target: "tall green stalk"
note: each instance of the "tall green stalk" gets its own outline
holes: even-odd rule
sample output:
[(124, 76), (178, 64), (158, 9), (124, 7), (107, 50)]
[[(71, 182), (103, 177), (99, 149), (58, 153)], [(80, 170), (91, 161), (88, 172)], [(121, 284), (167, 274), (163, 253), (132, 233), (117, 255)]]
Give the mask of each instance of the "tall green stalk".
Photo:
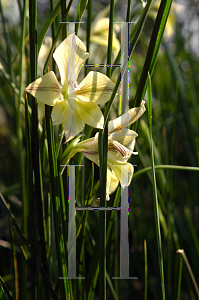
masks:
[[(39, 299), (40, 295), (39, 280), (39, 271), (38, 264), (39, 266), (38, 247), (38, 227), (37, 220), (35, 212), (37, 211), (37, 202), (41, 200), (41, 187), (40, 182), (39, 159), (39, 153), (38, 130), (38, 126), (37, 105), (35, 97), (30, 96), (31, 100), (32, 114), (32, 118), (31, 122), (32, 128), (31, 136), (32, 142), (31, 144), (32, 148), (31, 166), (34, 172), (35, 186), (35, 193), (37, 200), (36, 202), (32, 194), (29, 204), (30, 212), (30, 216), (31, 248), (31, 267), (33, 272), (32, 285), (32, 290), (31, 294), (33, 299)], [(37, 4), (35, 0), (30, 0), (29, 5), (29, 24), (30, 46), (30, 69), (31, 81), (35, 81), (37, 74)]]
[[(130, 58), (132, 54), (138, 41), (141, 34), (147, 17), (153, 0), (149, 0), (148, 2), (147, 0), (147, 4), (142, 12), (142, 13), (138, 21), (133, 27), (130, 33), (130, 39), (129, 56)], [(105, 126), (108, 121), (108, 117), (109, 115), (110, 109), (114, 100), (114, 98), (117, 92), (121, 81), (120, 75), (119, 73), (114, 89), (110, 98), (106, 106), (106, 108), (104, 114)], [(121, 53), (120, 51), (114, 63), (118, 63)], [(111, 73), (113, 73), (116, 68), (112, 68)]]
[(160, 228), (159, 213), (158, 202), (157, 193), (156, 178), (154, 164), (153, 139), (152, 141), (152, 108), (151, 89), (151, 81), (150, 74), (148, 74), (148, 116), (149, 122), (150, 136), (150, 140), (151, 146), (150, 144), (151, 160), (152, 175), (153, 181), (153, 194), (154, 210), (155, 218), (156, 232), (157, 240), (158, 252), (159, 264), (161, 281), (162, 291), (162, 299), (164, 300), (166, 299), (165, 294), (164, 276), (163, 261), (162, 249), (161, 236)]
[[(64, 22), (66, 17), (65, 18), (66, 12), (66, 2), (65, 0), (61, 0), (61, 21)], [(62, 40), (64, 40), (67, 36), (66, 23), (64, 27), (63, 25), (62, 32)]]
[(141, 102), (145, 95), (147, 84), (148, 73), (149, 71), (151, 77), (152, 75), (156, 61), (163, 35), (170, 9), (172, 1), (173, 0), (162, 0), (159, 8), (158, 12), (153, 29), (152, 35), (150, 41), (145, 61), (140, 78), (136, 93), (135, 100), (135, 106), (139, 106)]
[[(31, 197), (30, 202), (30, 206), (31, 222), (30, 220), (31, 231), (32, 239), (31, 237), (32, 245), (31, 249), (32, 251), (32, 267), (34, 271), (33, 290), (32, 296), (36, 299), (40, 299), (39, 264), (39, 253), (38, 233), (40, 237), (40, 246), (42, 265), (47, 275), (48, 273), (48, 269), (46, 259), (46, 249), (44, 232), (43, 215), (43, 205), (42, 178), (41, 171), (39, 139), (38, 126), (38, 119), (37, 100), (31, 96), (32, 118), (31, 122), (32, 128), (31, 136), (32, 144), (31, 142), (32, 152), (32, 163), (34, 175), (35, 192), (35, 196)], [(37, 0), (30, 0), (29, 5), (29, 21), (30, 43), (30, 69), (31, 81), (34, 81), (37, 77), (37, 15)], [(48, 289), (45, 289), (46, 297), (48, 297)]]
[(180, 300), (181, 290), (181, 286), (182, 272), (183, 258), (181, 254), (180, 256), (180, 261), (179, 265), (180, 263), (179, 270), (178, 285), (177, 296), (177, 300)]
[(147, 243), (145, 239), (144, 241), (144, 250), (145, 266), (145, 290), (144, 288), (145, 294), (144, 299), (147, 300), (147, 295), (148, 279), (148, 272), (147, 257)]
[[(43, 73), (45, 74), (48, 66), (48, 64), (54, 50), (60, 34), (64, 26), (66, 26), (66, 24), (65, 23), (61, 23), (59, 26), (58, 30), (57, 28), (57, 33), (55, 37), (54, 38), (53, 44), (51, 48), (47, 58), (43, 69)], [(58, 12), (56, 11), (60, 8), (56, 6), (54, 10), (52, 12), (49, 18), (50, 18), (50, 21), (47, 20), (46, 24), (46, 33), (48, 28), (47, 25), (52, 23), (57, 15)], [(71, 1), (69, 2), (64, 15), (63, 18), (64, 19), (66, 19), (67, 16), (71, 6), (73, 2), (73, 0), (69, 0)], [(42, 41), (42, 37), (43, 37), (45, 32), (43, 32), (43, 35), (40, 34), (40, 38), (39, 40), (41, 46)]]
[[(106, 211), (101, 209), (100, 214), (100, 223), (99, 246), (99, 293), (100, 299), (106, 300)], [(108, 142), (108, 123), (105, 123), (104, 129), (99, 131), (99, 149), (100, 171), (100, 206), (105, 208), (106, 204), (106, 190), (107, 168), (107, 164)], [(111, 65), (112, 49), (113, 30), (114, 12), (114, 0), (111, 0), (110, 7), (109, 29), (108, 46), (107, 60), (107, 64)], [(111, 69), (107, 67), (107, 76), (110, 77), (111, 75)]]
[[(91, 30), (92, 14), (92, 0), (88, 0), (87, 9), (87, 23), (86, 40), (87, 52), (89, 52), (90, 48), (90, 38)], [(89, 68), (87, 66), (85, 69), (85, 77), (88, 73)], [(88, 64), (89, 58), (88, 58), (86, 62), (86, 64)]]
[(66, 258), (64, 249), (62, 232), (61, 229), (62, 224), (61, 223), (61, 218), (60, 214), (61, 206), (60, 201), (59, 184), (59, 178), (57, 162), (56, 154), (55, 149), (54, 130), (50, 116), (51, 110), (50, 106), (45, 106), (46, 126), (49, 157), (50, 174), (51, 186), (52, 198), (52, 202), (54, 222), (55, 236), (56, 250), (58, 263), (59, 277), (63, 277), (59, 281), (61, 297), (62, 300), (64, 300), (68, 294), (68, 283), (65, 278), (67, 277), (67, 270), (65, 258)]
[[(27, 2), (28, 1), (24, 0), (23, 3), (21, 26), (20, 49), (19, 48), (20, 55), (19, 74), (20, 78), (19, 85), (19, 92), (17, 100), (16, 111), (16, 128), (18, 144), (18, 156), (20, 175), (20, 194), (21, 200), (23, 204), (22, 206), (23, 210), (23, 223), (22, 228), (24, 234), (27, 239), (28, 235), (28, 203), (27, 184), (27, 180), (26, 180), (28, 172), (28, 167), (27, 169), (28, 163), (25, 163), (25, 152), (23, 148), (23, 139), (22, 128), (23, 126), (21, 121), (22, 117), (21, 109), (22, 107), (21, 99), (22, 95), (22, 84), (24, 79), (23, 74), (24, 74), (23, 70), (24, 52), (25, 54), (24, 44), (25, 36), (26, 20)], [(28, 281), (27, 274), (28, 274), (27, 265), (23, 259), (21, 268), (19, 268), (20, 274), (20, 298), (27, 298), (27, 279)]]

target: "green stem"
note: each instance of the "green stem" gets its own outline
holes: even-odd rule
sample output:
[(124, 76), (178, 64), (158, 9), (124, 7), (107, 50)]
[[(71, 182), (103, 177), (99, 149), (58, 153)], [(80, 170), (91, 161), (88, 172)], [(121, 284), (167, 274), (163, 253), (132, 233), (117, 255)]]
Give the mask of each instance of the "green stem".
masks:
[[(56, 44), (57, 40), (58, 42), (59, 35), (63, 27), (64, 25), (65, 27), (65, 23), (61, 23), (57, 31), (57, 33), (54, 39), (53, 44), (50, 51), (44, 66), (43, 73), (44, 75), (46, 72), (46, 70), (48, 66), (49, 61), (55, 48)], [(63, 17), (63, 19), (66, 19), (67, 16), (73, 1), (74, 0), (70, 0), (69, 4), (68, 5), (65, 13)], [(54, 18), (52, 21), (53, 23)], [(40, 42), (42, 42), (41, 40)]]
[(182, 269), (183, 259), (181, 254), (180, 256), (180, 263), (179, 272), (178, 285), (177, 300), (180, 300), (181, 289), (181, 285), (182, 273)]
[[(67, 277), (66, 270), (65, 251), (64, 253), (63, 238), (61, 228), (62, 224), (61, 223), (60, 210), (61, 208), (59, 190), (59, 177), (57, 165), (57, 161), (55, 148), (54, 133), (54, 129), (52, 125), (52, 121), (50, 118), (51, 109), (49, 106), (45, 106), (46, 126), (49, 157), (50, 174), (51, 184), (52, 199), (53, 213), (54, 221), (55, 237), (57, 257), (58, 261), (59, 277)], [(61, 299), (66, 299), (66, 295), (68, 295), (67, 287), (67, 283), (65, 279), (60, 279)]]
[(145, 239), (144, 241), (144, 251), (145, 265), (145, 295), (144, 299), (147, 300), (147, 287), (148, 277), (148, 273), (147, 258), (147, 243)]
[(7, 60), (8, 71), (12, 81), (12, 68), (11, 57), (12, 59), (11, 51), (11, 47), (10, 43), (9, 36), (7, 33), (6, 26), (6, 20), (5, 20), (1, 2), (0, 3), (0, 11), (3, 27), (4, 37), (5, 39)]
[(177, 253), (181, 254), (182, 257), (186, 265), (188, 270), (194, 286), (197, 294), (198, 299), (199, 297), (199, 289), (194, 275), (192, 271), (191, 267), (184, 251), (184, 249), (180, 249), (176, 251), (178, 252)]
[[(40, 292), (39, 283), (39, 270), (38, 263), (39, 259), (38, 254), (38, 229), (37, 216), (34, 211), (37, 211), (37, 204), (41, 199), (41, 187), (40, 183), (39, 160), (39, 152), (38, 129), (38, 125), (37, 106), (36, 99), (31, 96), (32, 104), (32, 129), (31, 136), (32, 144), (31, 142), (32, 152), (32, 157), (31, 157), (34, 174), (35, 186), (35, 191), (36, 199), (34, 199), (34, 196), (31, 197), (29, 206), (30, 210), (30, 216), (31, 248), (31, 266), (33, 271), (32, 286), (32, 299), (39, 299)], [(29, 5), (29, 24), (30, 46), (30, 67), (31, 81), (35, 81), (37, 74), (37, 5), (36, 1), (30, 0)]]
[[(23, 77), (23, 70), (24, 50), (25, 30), (26, 22), (27, 2), (28, 1), (24, 0), (22, 14), (21, 34), (20, 41), (20, 55), (19, 74), (20, 78), (19, 85), (19, 93), (17, 98), (16, 113), (16, 128), (18, 144), (18, 152), (20, 176), (20, 192), (21, 200), (23, 204), (22, 208), (23, 210), (23, 222), (22, 229), (25, 237), (28, 238), (28, 202), (27, 183), (27, 179), (26, 181), (28, 171), (25, 167), (25, 155), (23, 147), (23, 140), (21, 118), (22, 118), (21, 109), (21, 104)], [(27, 296), (27, 288), (26, 290), (28, 280), (27, 275), (27, 266), (24, 260), (22, 262), (21, 268), (19, 268), (20, 276), (20, 297), (25, 299)], [(27, 154), (26, 158), (29, 156)], [(28, 164), (26, 162), (26, 167)]]
[[(59, 1), (55, 8), (52, 11), (44, 25), (41, 30), (40, 34), (38, 38), (38, 51), (40, 50), (42, 43), (47, 32), (50, 26), (53, 22), (58, 14), (60, 10), (60, 1)], [(52, 9), (52, 6), (51, 7)]]
[[(92, 14), (92, 0), (88, 0), (87, 9), (87, 29), (86, 38), (87, 52), (89, 52), (90, 48), (90, 36), (91, 30)], [(88, 73), (89, 68), (87, 66), (85, 69), (85, 77)], [(89, 61), (89, 57), (86, 62), (87, 65)]]
[(148, 117), (149, 121), (150, 137), (150, 144), (151, 164), (153, 183), (153, 198), (154, 206), (155, 222), (156, 228), (157, 242), (158, 252), (159, 264), (161, 281), (162, 291), (162, 299), (165, 300), (165, 291), (164, 278), (163, 259), (162, 248), (161, 239), (160, 224), (160, 220), (158, 204), (157, 189), (156, 182), (156, 178), (154, 164), (154, 153), (153, 149), (152, 128), (152, 109), (151, 88), (151, 80), (149, 72), (148, 75)]
[(145, 95), (147, 85), (148, 71), (152, 77), (152, 74), (154, 69), (157, 56), (161, 42), (169, 12), (172, 1), (173, 0), (162, 0), (159, 8), (158, 12), (153, 29), (152, 35), (150, 41), (144, 65), (142, 71), (135, 97), (135, 107), (140, 105), (141, 102)]
[(131, 18), (131, 0), (128, 0), (127, 14), (126, 17), (126, 22), (130, 22)]
[[(66, 19), (66, 2), (65, 0), (61, 0), (61, 16), (62, 20), (60, 21), (64, 22)], [(66, 23), (64, 27), (63, 25), (62, 32), (62, 40), (64, 40), (67, 36)]]
[[(106, 300), (106, 211), (101, 209), (100, 214), (100, 223), (99, 246), (99, 295), (100, 299)], [(100, 171), (100, 206), (105, 208), (106, 196), (106, 190), (107, 168), (107, 164), (108, 142), (108, 123), (106, 122), (104, 126), (104, 129), (99, 131), (99, 149)], [(111, 65), (112, 49), (113, 30), (114, 12), (114, 0), (112, 0), (110, 6), (109, 32), (108, 42), (107, 65)], [(111, 69), (109, 66), (107, 69), (107, 75), (110, 79), (111, 75)]]
[[(154, 169), (169, 169), (174, 170), (189, 171), (193, 171), (197, 172), (199, 171), (199, 167), (191, 167), (185, 166), (169, 165), (156, 165), (155, 164)], [(134, 179), (139, 176), (152, 170), (152, 167), (148, 167), (146, 168), (145, 168), (136, 172), (133, 176), (133, 180)]]
[[(131, 41), (129, 49), (129, 57), (131, 56), (138, 41), (144, 26), (150, 8), (152, 3), (152, 0), (149, 0), (148, 2), (147, 0), (147, 4), (140, 17), (138, 22), (133, 27), (130, 33), (130, 41)], [(121, 81), (120, 75), (119, 73), (114, 89), (110, 98), (106, 106), (105, 112), (104, 115), (104, 127), (108, 121), (108, 118), (109, 112), (115, 96), (116, 94)], [(120, 52), (114, 63), (119, 63), (119, 59), (121, 54), (121, 52)], [(112, 68), (112, 74), (113, 72), (113, 71), (117, 68)]]
[(7, 300), (14, 300), (14, 299), (10, 291), (6, 285), (2, 277), (0, 275), (0, 284), (5, 296)]

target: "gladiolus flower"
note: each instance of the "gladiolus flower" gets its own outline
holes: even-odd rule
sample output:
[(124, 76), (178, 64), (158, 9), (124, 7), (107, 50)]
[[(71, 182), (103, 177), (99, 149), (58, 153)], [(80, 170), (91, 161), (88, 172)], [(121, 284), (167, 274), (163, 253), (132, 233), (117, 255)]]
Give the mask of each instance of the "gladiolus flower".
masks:
[[(118, 118), (109, 122), (108, 127), (108, 148), (107, 171), (106, 200), (109, 200), (109, 195), (115, 191), (120, 181), (122, 187), (128, 186), (131, 182), (134, 171), (133, 165), (127, 162), (133, 153), (135, 155), (139, 153), (133, 151), (135, 143), (135, 138), (138, 136), (136, 132), (131, 130), (124, 127), (133, 123), (138, 120), (141, 115), (145, 112), (145, 102), (143, 101), (141, 107), (134, 108), (130, 110), (125, 114)], [(76, 144), (72, 150), (69, 155), (69, 159), (73, 156), (78, 152), (82, 152), (85, 157), (92, 161), (99, 166), (98, 136), (98, 132), (95, 137), (83, 141)], [(124, 177), (128, 176), (128, 178)]]
[(104, 120), (102, 113), (98, 105), (106, 103), (109, 99), (114, 87), (113, 82), (106, 76), (98, 72), (90, 72), (79, 85), (77, 82), (77, 78), (84, 63), (90, 54), (86, 52), (86, 47), (80, 39), (73, 34), (70, 34), (59, 46), (54, 52), (53, 56), (58, 66), (61, 78), (61, 86), (52, 70), (40, 78), (29, 84), (25, 90), (40, 101), (49, 106), (53, 106), (51, 117), (54, 125), (62, 124), (66, 135), (68, 135), (67, 141), (83, 130), (85, 123), (96, 128), (103, 128)]

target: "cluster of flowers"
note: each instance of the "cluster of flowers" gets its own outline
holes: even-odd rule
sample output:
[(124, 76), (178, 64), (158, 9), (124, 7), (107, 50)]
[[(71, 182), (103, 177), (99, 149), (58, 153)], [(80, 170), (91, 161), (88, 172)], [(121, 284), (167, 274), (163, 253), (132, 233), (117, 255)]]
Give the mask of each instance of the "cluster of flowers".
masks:
[[(98, 72), (90, 71), (80, 84), (77, 83), (77, 78), (82, 67), (89, 55), (84, 44), (75, 34), (70, 34), (60, 45), (53, 54), (53, 56), (58, 66), (61, 78), (61, 86), (52, 70), (40, 78), (29, 84), (25, 90), (40, 101), (45, 104), (53, 107), (51, 114), (53, 125), (63, 124), (63, 129), (68, 141), (77, 135), (84, 129), (85, 123), (95, 128), (103, 129), (104, 119), (98, 104), (104, 104), (109, 100), (114, 88), (114, 83), (106, 76)], [(138, 153), (133, 152), (137, 133), (126, 128), (138, 119), (145, 112), (144, 100), (140, 107), (131, 109), (125, 114), (116, 119), (109, 122), (108, 127), (108, 158), (107, 181), (106, 191), (107, 195), (107, 200), (109, 200), (109, 195), (114, 192), (118, 185), (119, 181), (123, 187), (130, 184), (134, 170), (132, 165), (127, 162), (131, 155)], [(84, 156), (99, 165), (98, 138), (98, 132), (94, 137), (77, 143), (71, 151), (69, 155), (69, 159), (78, 152), (82, 152)], [(122, 171), (129, 177), (125, 182), (121, 181)]]

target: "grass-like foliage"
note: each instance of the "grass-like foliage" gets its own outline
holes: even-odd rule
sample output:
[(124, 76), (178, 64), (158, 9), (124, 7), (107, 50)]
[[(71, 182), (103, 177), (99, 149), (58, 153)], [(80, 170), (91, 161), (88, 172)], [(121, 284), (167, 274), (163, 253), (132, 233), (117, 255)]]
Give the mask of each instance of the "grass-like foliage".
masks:
[(122, 300), (198, 299), (199, 295), (199, 191), (198, 186), (199, 180), (198, 151), (199, 143), (198, 120), (199, 68), (198, 55), (190, 22), (189, 39), (185, 33), (184, 19), (187, 7), (170, 0), (101, 1), (87, 0), (74, 1), (52, 0), (43, 2), (35, 0), (11, 1), (1, 0), (0, 5), (0, 299), (15, 299)]

